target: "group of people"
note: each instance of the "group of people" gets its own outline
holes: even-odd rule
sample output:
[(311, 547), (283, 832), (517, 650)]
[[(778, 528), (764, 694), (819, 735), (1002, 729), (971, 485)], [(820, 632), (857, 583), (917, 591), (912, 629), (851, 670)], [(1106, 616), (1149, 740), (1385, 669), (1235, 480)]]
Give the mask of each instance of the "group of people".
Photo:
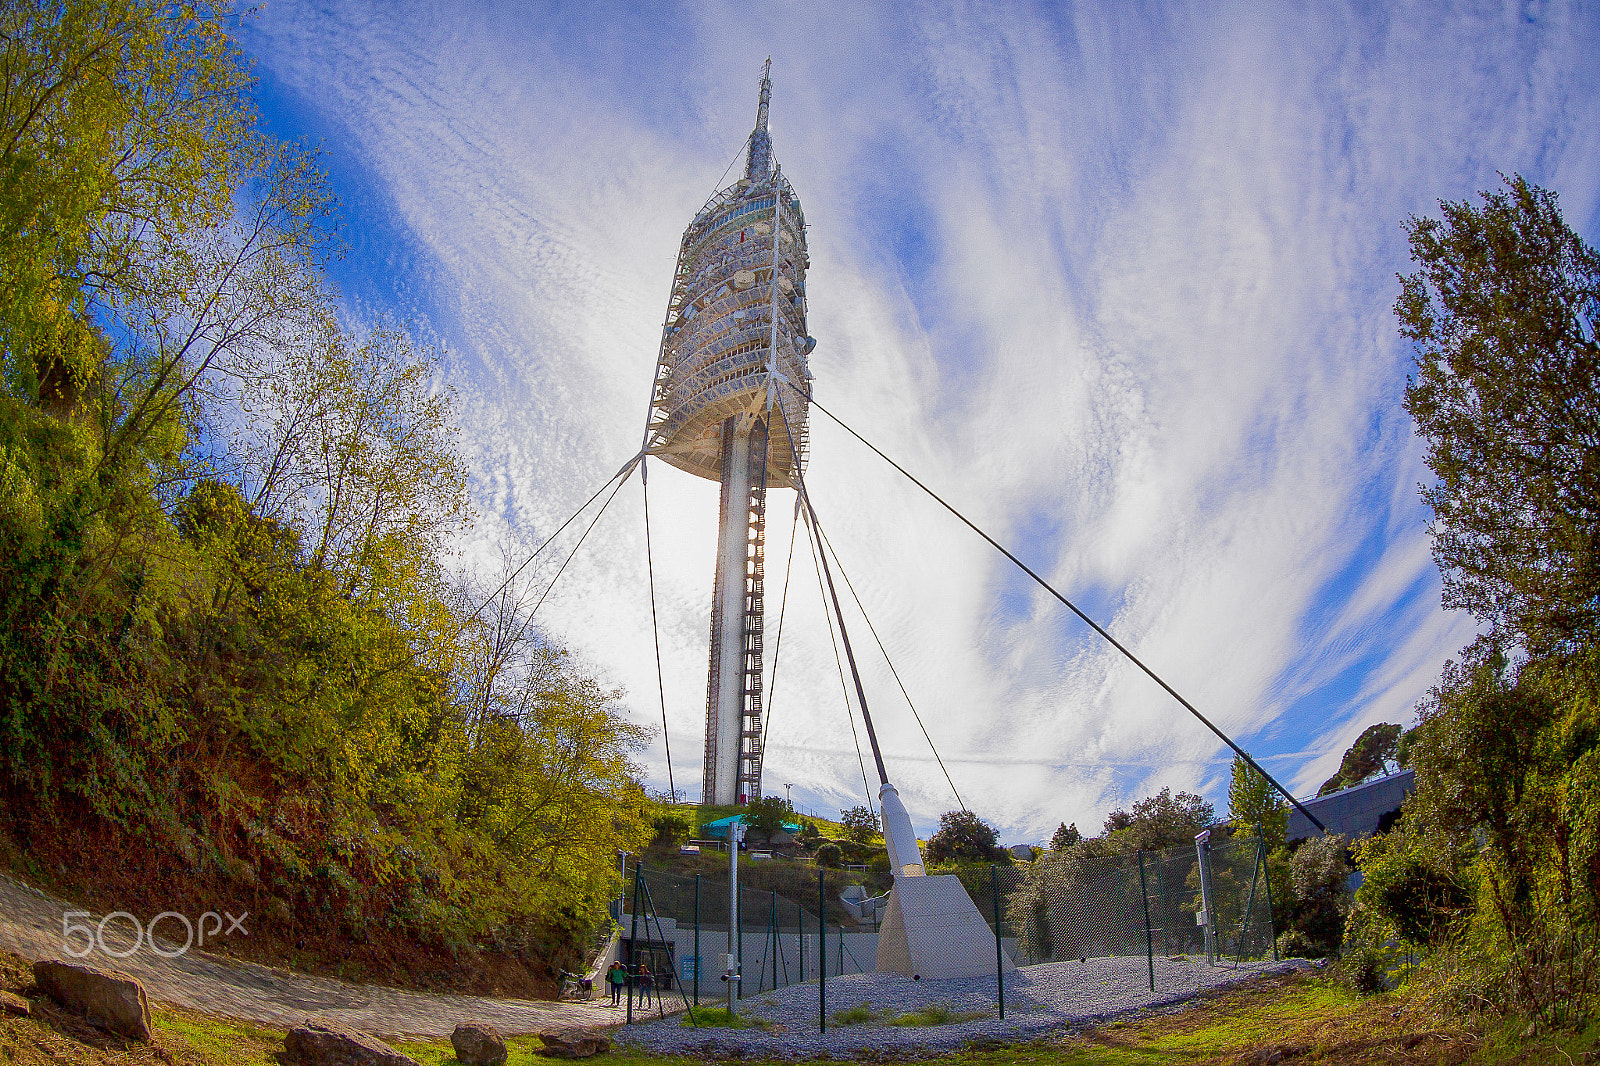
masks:
[[(627, 969), (621, 961), (615, 961), (607, 971), (606, 980), (611, 994), (610, 1005), (615, 1007), (620, 1005), (624, 991), (630, 981)], [(641, 1002), (647, 1006), (653, 1004), (655, 989), (655, 978), (648, 965), (640, 963), (633, 977)]]

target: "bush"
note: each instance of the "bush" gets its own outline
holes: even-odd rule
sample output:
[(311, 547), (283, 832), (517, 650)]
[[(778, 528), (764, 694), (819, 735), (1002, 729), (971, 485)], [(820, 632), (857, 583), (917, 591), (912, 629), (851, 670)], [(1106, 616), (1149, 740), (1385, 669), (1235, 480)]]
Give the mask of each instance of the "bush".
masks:
[(996, 830), (972, 811), (960, 810), (947, 812), (941, 815), (939, 828), (928, 841), (924, 853), (928, 864), (958, 862), (984, 862), (1009, 861), (1009, 856), (998, 846)]
[(689, 820), (680, 814), (670, 811), (658, 816), (652, 821), (653, 834), (652, 847), (675, 847), (687, 841), (693, 828)]
[(1288, 930), (1299, 934), (1304, 956), (1313, 958), (1337, 955), (1344, 936), (1346, 919), (1351, 903), (1348, 882), (1351, 870), (1346, 858), (1347, 839), (1338, 835), (1325, 835), (1305, 842), (1290, 858), (1290, 879), (1294, 898), (1286, 909)]
[(1371, 995), (1385, 990), (1387, 986), (1387, 959), (1376, 946), (1367, 944), (1351, 945), (1334, 969), (1335, 981), (1361, 995)]
[(1421, 948), (1434, 945), (1472, 911), (1471, 886), (1451, 861), (1452, 850), (1444, 840), (1430, 839), (1398, 828), (1390, 833), (1371, 838), (1358, 847), (1357, 863), (1365, 879), (1356, 894), (1356, 906), (1369, 909), (1398, 937)]
[(820, 845), (815, 852), (817, 865), (829, 868), (839, 868), (842, 864), (842, 852), (838, 845), (830, 842)]
[(1277, 951), (1280, 958), (1316, 958), (1325, 954), (1322, 946), (1314, 942), (1298, 929), (1291, 928), (1278, 936), (1276, 943)]

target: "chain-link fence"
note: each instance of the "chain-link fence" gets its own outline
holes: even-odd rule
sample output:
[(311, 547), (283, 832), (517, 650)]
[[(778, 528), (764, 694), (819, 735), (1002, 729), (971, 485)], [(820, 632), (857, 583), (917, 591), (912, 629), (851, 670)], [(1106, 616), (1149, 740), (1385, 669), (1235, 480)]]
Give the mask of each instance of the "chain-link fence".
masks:
[[(952, 870), (985, 922), (990, 945), (964, 944), (962, 950), (992, 976), (999, 956), (1021, 968), (1121, 958), (1153, 992), (1180, 994), (1198, 989), (1208, 968), (1275, 959), (1271, 891), (1263, 842), (1255, 833), (1221, 831), (1189, 846), (1127, 854), (1092, 841), (1012, 866), (971, 865)], [(747, 886), (742, 871), (737, 925), (731, 923), (728, 876), (690, 876), (640, 867), (630, 873), (620, 914), (622, 949), (619, 956), (641, 992), (651, 992), (650, 1016), (696, 1004), (724, 1003), (731, 983), (736, 1000), (801, 983), (877, 969), (882, 904), (855, 891), (846, 903), (847, 874), (801, 866), (762, 872), (760, 887)], [(994, 992), (999, 1007), (1004, 991), (997, 980)]]
[[(1257, 834), (1236, 833), (1230, 837), (1156, 851), (1097, 854), (1093, 844), (1047, 853), (1027, 866), (1001, 869), (1005, 896), (1003, 937), (1015, 940), (1015, 962), (1022, 966), (1113, 957), (1144, 957), (1150, 990), (1181, 992), (1199, 985), (1193, 961), (1226, 966), (1276, 957), (1265, 847)], [(980, 891), (972, 892), (983, 911)]]
[[(619, 958), (633, 975), (650, 972), (655, 993), (667, 992), (667, 1011), (692, 1003), (723, 1001), (729, 989), (724, 977), (731, 969), (736, 999), (752, 996), (797, 983), (816, 980), (825, 967), (828, 976), (868, 972), (874, 969), (877, 933), (875, 922), (858, 918), (839, 901), (849, 880), (843, 872), (802, 867), (783, 872), (789, 876), (762, 879), (782, 882), (782, 888), (740, 885), (738, 925), (729, 922), (731, 900), (727, 875), (685, 875), (635, 866), (626, 886), (620, 923), (621, 948)], [(805, 906), (794, 897), (806, 895)]]

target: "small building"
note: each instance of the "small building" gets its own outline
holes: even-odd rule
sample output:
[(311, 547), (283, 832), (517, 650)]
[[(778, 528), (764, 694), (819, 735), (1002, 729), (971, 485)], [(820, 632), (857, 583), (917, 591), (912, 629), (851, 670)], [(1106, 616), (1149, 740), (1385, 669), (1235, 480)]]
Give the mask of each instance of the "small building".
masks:
[[(1415, 775), (1413, 770), (1403, 770), (1327, 795), (1303, 801), (1305, 807), (1323, 823), (1329, 833), (1360, 839), (1389, 828), (1397, 819), (1403, 799), (1415, 788)], [(1316, 828), (1298, 809), (1291, 808), (1288, 813), (1287, 839), (1292, 842), (1318, 835)]]

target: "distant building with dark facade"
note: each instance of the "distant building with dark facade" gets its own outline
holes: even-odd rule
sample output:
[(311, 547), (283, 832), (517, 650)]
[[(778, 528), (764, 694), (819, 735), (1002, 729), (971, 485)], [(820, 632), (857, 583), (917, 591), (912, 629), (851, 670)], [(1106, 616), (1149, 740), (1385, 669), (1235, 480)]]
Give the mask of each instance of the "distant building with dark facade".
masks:
[[(1415, 776), (1412, 770), (1402, 770), (1396, 773), (1304, 802), (1305, 806), (1325, 825), (1329, 833), (1360, 839), (1386, 829), (1397, 819), (1402, 801), (1415, 787)], [(1299, 810), (1291, 808), (1288, 817), (1287, 837), (1291, 841), (1317, 836), (1317, 830)]]

